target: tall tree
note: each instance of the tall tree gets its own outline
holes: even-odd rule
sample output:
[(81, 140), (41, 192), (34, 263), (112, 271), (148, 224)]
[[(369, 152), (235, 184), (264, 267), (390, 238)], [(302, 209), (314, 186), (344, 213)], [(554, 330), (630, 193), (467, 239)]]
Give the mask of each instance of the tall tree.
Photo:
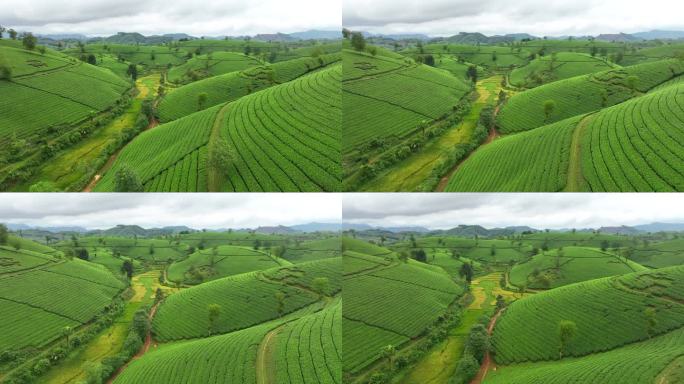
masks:
[(4, 224), (0, 224), (0, 244), (4, 245), (7, 244), (8, 238), (8, 229), (6, 225)]
[(143, 192), (143, 186), (136, 172), (124, 164), (120, 169), (116, 171), (115, 176), (115, 184), (114, 188), (115, 192)]
[(32, 33), (28, 32), (23, 35), (22, 40), (22, 44), (25, 48), (29, 50), (33, 50), (36, 47), (37, 39)]
[(215, 330), (216, 324), (220, 315), (221, 310), (221, 306), (217, 304), (209, 304), (208, 306), (209, 334), (211, 335), (214, 330)]
[(366, 42), (364, 37), (362, 33), (360, 32), (353, 32), (351, 35), (351, 44), (354, 49), (358, 51), (363, 51), (365, 50)]
[(566, 351), (568, 343), (573, 339), (577, 331), (577, 327), (574, 321), (567, 320), (561, 320), (559, 323), (559, 339), (560, 343), (559, 348), (559, 358), (563, 358), (563, 353)]

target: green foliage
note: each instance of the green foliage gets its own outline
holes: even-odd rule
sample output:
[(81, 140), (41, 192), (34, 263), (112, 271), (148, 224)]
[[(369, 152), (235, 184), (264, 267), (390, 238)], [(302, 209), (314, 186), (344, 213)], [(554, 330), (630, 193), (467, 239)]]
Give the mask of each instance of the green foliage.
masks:
[(601, 111), (592, 117), (583, 134), (581, 144), (581, 161), (582, 173), (590, 191), (684, 191), (684, 180), (681, 176), (681, 171), (684, 167), (684, 162), (681, 158), (680, 145), (682, 138), (677, 134), (678, 120), (684, 117), (684, 99), (681, 95), (682, 86), (671, 86)]
[(680, 300), (684, 295), (684, 267), (673, 267), (658, 270), (639, 272), (612, 278), (598, 279), (566, 286), (530, 296), (511, 304), (497, 322), (493, 340), (497, 363), (504, 364), (527, 361), (558, 359), (558, 344), (550, 343), (549, 340), (559, 340), (558, 324), (562, 319), (576, 323), (577, 334), (563, 346), (563, 357), (586, 355), (615, 348), (649, 338), (645, 307), (655, 308), (657, 322), (650, 335), (659, 335), (684, 325), (684, 305), (674, 303), (671, 299)]
[(116, 172), (115, 176), (114, 187), (114, 192), (139, 192), (143, 191), (143, 186), (140, 181), (138, 174), (134, 170), (130, 168), (124, 163)]

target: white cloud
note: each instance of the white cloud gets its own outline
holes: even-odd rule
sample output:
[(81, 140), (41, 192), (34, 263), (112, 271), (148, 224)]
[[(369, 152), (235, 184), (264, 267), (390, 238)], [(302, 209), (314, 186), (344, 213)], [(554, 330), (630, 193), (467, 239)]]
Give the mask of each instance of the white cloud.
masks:
[(343, 194), (343, 217), (345, 222), (370, 224), (380, 226), (423, 226), (436, 229), (446, 229), (462, 224), (476, 224), (488, 227), (499, 227), (525, 225), (538, 228), (577, 228), (645, 224), (653, 222), (684, 222), (684, 196), (680, 194), (619, 193), (607, 194), (598, 193), (576, 194), (547, 193), (543, 194), (520, 193), (438, 194), (402, 193), (382, 194)]
[(35, 226), (82, 226), (88, 228), (108, 228), (118, 224), (140, 225), (147, 228), (176, 225), (184, 225), (195, 228), (235, 228), (280, 225), (292, 225), (315, 221), (322, 222), (339, 222), (341, 218), (341, 194), (275, 193), (232, 194), (100, 194), (26, 194), (0, 194), (0, 222), (11, 223), (23, 223)]
[(22, 0), (0, 8), (0, 23), (18, 30), (44, 34), (51, 33), (81, 33), (91, 35), (109, 35), (122, 31), (136, 31), (147, 35), (182, 32), (194, 35), (251, 35), (259, 33), (293, 32), (311, 29), (339, 29), (341, 24), (341, 0), (294, 0), (290, 1), (264, 0), (243, 1), (239, 0), (173, 1), (163, 0), (61, 0)]
[(653, 0), (648, 2), (633, 0), (521, 0), (514, 1), (494, 0), (427, 0), (419, 2), (408, 0), (343, 0), (343, 23), (345, 27), (379, 33), (424, 33), (430, 35), (452, 35), (462, 31), (469, 32), (481, 32), (489, 35), (526, 32), (536, 35), (594, 35), (602, 33), (631, 33), (655, 29), (684, 29), (684, 22), (681, 16), (684, 12), (684, 3), (678, 0)]

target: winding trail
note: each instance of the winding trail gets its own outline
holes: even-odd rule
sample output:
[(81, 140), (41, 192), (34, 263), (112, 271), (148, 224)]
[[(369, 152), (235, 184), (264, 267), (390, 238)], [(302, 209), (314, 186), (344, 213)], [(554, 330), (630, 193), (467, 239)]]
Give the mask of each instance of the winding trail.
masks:
[(286, 324), (282, 324), (270, 331), (264, 338), (260, 344), (257, 352), (256, 369), (256, 384), (276, 384), (276, 371), (273, 369), (269, 369), (269, 367), (273, 367), (273, 354), (275, 350), (275, 338), (280, 331)]
[(456, 144), (465, 143), (470, 140), (473, 132), (477, 125), (482, 108), (493, 101), (498, 94), (502, 78), (499, 74), (494, 76), (484, 79), (476, 85), (476, 91), (477, 99), (472, 103), (470, 111), (464, 116), (461, 122), (449, 128), (438, 137), (431, 140), (420, 151), (393, 165), (381, 173), (374, 179), (363, 185), (362, 191), (415, 191), (424, 181), (430, 177), (433, 169), (443, 160), (447, 158)]
[[(147, 331), (144, 344), (138, 352), (127, 362), (122, 366), (107, 380), (106, 384), (112, 384), (121, 373), (134, 361), (138, 359), (148, 352), (151, 344), (152, 344), (151, 327)], [(161, 302), (157, 302), (151, 309), (148, 318), (150, 325), (156, 313), (158, 306)]]
[[(484, 358), (479, 370), (477, 374), (473, 380), (471, 380), (470, 384), (481, 384), (490, 369), (496, 370), (496, 366), (491, 357), (490, 351), (487, 351)], [(500, 309), (491, 319), (488, 325), (487, 330), (488, 334), (491, 336), (497, 320), (504, 310)]]
[[(480, 96), (473, 106), (470, 113), (467, 115), (459, 126), (472, 125), (473, 130), (476, 127), (480, 118), (480, 114), (483, 108), (494, 100), (502, 89), (500, 75), (496, 75), (483, 80), (478, 85), (478, 92), (482, 92)], [(500, 136), (493, 119), (491, 128), (489, 126), (489, 134), (483, 143), (464, 158), (452, 166), (440, 180), (435, 190), (437, 192), (443, 192), (446, 188), (450, 180), (463, 163), (475, 153), (481, 147), (490, 143)], [(494, 111), (494, 119), (498, 113), (500, 106), (497, 105)], [(484, 86), (486, 84), (489, 86)]]
[[(112, 154), (101, 168), (96, 173), (88, 184), (83, 190), (83, 192), (91, 192), (105, 173), (107, 171), (111, 168), (121, 151), (131, 142), (136, 138), (133, 138)], [(134, 103), (140, 103), (151, 94), (156, 95), (156, 91), (154, 88), (157, 83), (148, 84), (145, 80), (159, 76), (158, 74), (153, 74), (139, 79), (138, 80), (135, 85), (138, 87), (139, 91), (135, 98)], [(144, 131), (149, 130), (159, 125), (159, 121), (153, 116), (148, 125)], [(154, 101), (154, 107), (157, 107), (159, 101), (158, 99)], [(131, 109), (135, 108), (132, 104)]]
[(581, 140), (586, 127), (591, 120), (591, 115), (587, 115), (580, 121), (573, 131), (570, 154), (566, 186), (563, 192), (578, 192), (582, 191), (583, 187), (586, 183), (583, 177), (581, 167)]

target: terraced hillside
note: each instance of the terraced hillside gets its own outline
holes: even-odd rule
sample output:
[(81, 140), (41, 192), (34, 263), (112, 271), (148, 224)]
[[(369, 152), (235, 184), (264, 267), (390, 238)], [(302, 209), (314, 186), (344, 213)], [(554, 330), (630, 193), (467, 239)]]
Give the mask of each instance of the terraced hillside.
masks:
[[(423, 48), (424, 54), (432, 54), (436, 59), (441, 55), (451, 56), (457, 59), (459, 58), (467, 62), (486, 67), (495, 68), (509, 68), (511, 65), (516, 66), (522, 66), (527, 64), (530, 53), (529, 49), (491, 45), (487, 46), (483, 45), (453, 44), (436, 44), (426, 44)], [(417, 53), (416, 48), (404, 51), (408, 53)]]
[[(684, 325), (684, 306), (681, 302), (684, 292), (683, 280), (684, 266), (639, 272), (618, 277), (599, 279), (570, 285), (528, 297), (511, 305), (497, 322), (493, 338), (497, 364), (506, 364), (528, 361), (554, 360), (559, 358), (559, 345), (549, 340), (558, 340), (558, 325), (561, 320), (574, 321), (577, 329), (575, 337), (563, 348), (562, 355), (566, 357), (576, 357), (617, 348), (680, 328)], [(652, 327), (648, 325), (646, 308), (654, 308), (656, 320)]]
[(567, 247), (538, 254), (522, 264), (517, 264), (511, 269), (509, 279), (512, 284), (520, 287), (525, 286), (544, 289), (554, 288), (573, 283), (611, 276), (646, 270), (646, 268), (630, 260), (626, 260), (614, 254), (603, 252), (597, 249), (580, 247)]
[[(605, 71), (558, 81), (523, 92), (517, 94), (511, 97), (501, 110), (497, 117), (497, 125), (502, 133), (511, 133), (529, 130), (574, 116), (594, 111), (620, 103), (635, 96), (640, 92), (645, 92), (679, 75), (684, 73), (684, 61), (678, 60), (665, 60)], [(549, 111), (545, 111), (545, 105), (547, 101), (553, 101), (554, 107)]]
[(343, 370), (351, 374), (358, 373), (381, 357), (382, 348), (390, 344), (398, 348), (409, 341), (417, 338), (429, 327), (436, 322), (449, 306), (463, 293), (462, 288), (453, 281), (441, 268), (428, 265), (410, 260), (407, 264), (392, 257), (380, 257), (361, 253), (365, 247), (358, 241), (344, 239), (345, 245), (347, 249), (343, 255), (344, 265), (344, 286), (343, 295), (345, 303), (343, 318), (344, 347)]
[[(671, 267), (571, 285), (526, 298), (511, 305), (497, 322), (493, 338), (498, 368), (487, 376), (486, 383), (531, 383), (542, 382), (555, 383), (588, 382), (617, 383), (628, 382), (633, 383), (676, 382), (678, 359), (684, 352), (682, 327), (684, 319), (682, 276), (684, 267)], [(558, 343), (550, 343), (549, 340), (558, 340), (558, 324), (559, 320), (570, 320), (576, 324), (576, 335), (562, 348), (563, 358), (559, 360)], [(647, 316), (651, 316), (656, 320), (650, 323)], [(542, 307), (543, 311), (529, 310)]]
[[(341, 301), (337, 300), (336, 304), (329, 306), (322, 310), (296, 318), (285, 318), (223, 335), (165, 345), (135, 361), (113, 382), (117, 384), (136, 383), (153, 383), (162, 380), (168, 382), (191, 382), (214, 383), (237, 382), (249, 384), (267, 382), (290, 383), (323, 383), (327, 384), (340, 383), (342, 379), (339, 375), (341, 335), (340, 329)], [(269, 359), (274, 365), (269, 365), (266, 372), (260, 364), (261, 359)], [(269, 357), (260, 347), (260, 343), (269, 343)], [(275, 333), (277, 336), (272, 346), (269, 342), (269, 336)], [(271, 382), (265, 375), (277, 376)], [(309, 347), (302, 348), (305, 343)], [(277, 372), (272, 366), (278, 367)], [(180, 363), (183, 369), (178, 369)], [(294, 343), (295, 337), (298, 343)]]
[(571, 52), (559, 52), (555, 54), (539, 57), (522, 67), (517, 68), (510, 72), (509, 78), (509, 82), (516, 87), (521, 87), (530, 88), (555, 81), (587, 74), (599, 72), (611, 69), (613, 65), (599, 58), (593, 57), (587, 54)]
[(673, 239), (644, 244), (632, 248), (633, 253), (631, 259), (641, 264), (651, 268), (659, 268), (684, 264), (684, 239)]
[(214, 248), (197, 251), (184, 260), (173, 263), (168, 269), (168, 280), (175, 282), (188, 282), (199, 283), (224, 277), (258, 270), (262, 270), (283, 265), (290, 264), (286, 261), (272, 256), (267, 252), (254, 250), (251, 248), (225, 245)]
[(0, 55), (10, 68), (11, 76), (0, 81), (0, 93), (7, 96), (0, 99), (0, 108), (3, 112), (0, 116), (0, 142), (7, 144), (10, 139), (14, 140), (21, 139), (33, 140), (37, 138), (66, 132), (77, 123), (93, 117), (100, 112), (116, 106), (124, 95), (131, 87), (130, 83), (115, 75), (111, 71), (90, 65), (51, 50), (43, 54), (33, 51), (8, 46), (0, 45)]
[[(337, 65), (239, 99), (232, 103), (212, 107), (145, 132), (123, 149), (109, 171), (95, 187), (96, 191), (114, 191), (116, 173), (122, 167), (130, 167), (138, 176), (146, 191), (333, 191), (341, 189), (341, 167), (339, 158), (341, 119), (339, 86), (341, 67)], [(212, 151), (220, 151), (223, 147), (230, 152), (230, 162), (217, 165), (210, 169), (209, 161)]]
[(446, 71), (415, 63), (411, 60), (380, 49), (376, 55), (350, 50), (343, 50), (344, 74), (342, 83), (345, 124), (342, 140), (343, 153), (354, 151), (372, 142), (379, 143), (402, 138), (415, 132), (421, 123), (441, 118), (450, 113), (452, 109), (471, 89), (464, 81), (455, 77)]
[[(232, 101), (263, 89), (289, 81), (340, 60), (339, 54), (324, 55), (318, 58), (305, 57), (273, 64), (256, 66), (240, 71), (234, 71), (205, 79), (183, 86), (166, 95), (161, 101), (158, 108), (160, 121), (166, 122), (186, 116), (206, 108)], [(206, 101), (200, 105), (197, 100), (200, 94), (206, 94)]]
[(190, 51), (179, 47), (147, 45), (109, 44), (86, 44), (81, 48), (66, 49), (65, 53), (78, 57), (82, 55), (92, 54), (96, 56), (108, 56), (117, 60), (121, 60), (141, 66), (162, 68), (171, 65), (179, 65), (185, 62)]
[(75, 328), (86, 324), (111, 304), (113, 299), (124, 287), (124, 283), (102, 266), (77, 259), (69, 260), (21, 248), (1, 246), (0, 251), (0, 310), (6, 323), (0, 338), (0, 349), (7, 351), (18, 351), (28, 348), (39, 348), (56, 339), (62, 337), (64, 327)]
[(582, 175), (590, 191), (684, 191), (684, 160), (681, 155), (684, 142), (684, 86), (672, 86), (602, 111), (591, 118), (584, 130), (581, 143)]
[[(300, 264), (295, 267), (286, 267), (267, 270), (263, 272), (252, 272), (228, 277), (208, 282), (182, 291), (169, 297), (157, 312), (152, 325), (156, 338), (162, 341), (166, 341), (202, 337), (206, 337), (212, 334), (226, 333), (250, 327), (261, 323), (279, 318), (278, 304), (275, 292), (282, 292), (285, 296), (282, 314), (290, 313), (310, 305), (320, 298), (313, 291), (313, 280), (317, 278), (327, 278), (330, 290), (328, 294), (333, 295), (342, 288), (339, 268), (341, 261), (337, 258)], [(207, 314), (207, 309), (210, 304), (219, 304), (223, 310), (211, 329)], [(177, 317), (179, 313), (186, 314), (181, 318)]]
[(78, 237), (74, 243), (74, 240), (61, 242), (55, 245), (56, 249), (65, 250), (71, 248), (83, 248), (89, 251), (96, 253), (98, 249), (105, 249), (114, 254), (135, 259), (141, 261), (154, 263), (167, 262), (180, 259), (186, 256), (187, 249), (187, 245), (178, 243), (163, 239), (142, 238), (132, 237), (102, 236)]
[(681, 148), (684, 141), (680, 123), (684, 120), (683, 86), (674, 84), (612, 107), (603, 109), (592, 115), (575, 117), (519, 134), (509, 136), (481, 148), (465, 161), (449, 182), (448, 191), (642, 191), (679, 191), (683, 189), (684, 164), (681, 158)]
[(253, 66), (257, 66), (263, 64), (257, 59), (240, 53), (228, 52), (215, 52), (193, 57), (183, 64), (171, 68), (167, 74), (167, 79), (171, 82), (189, 82), (204, 78), (231, 72), (241, 71)]

